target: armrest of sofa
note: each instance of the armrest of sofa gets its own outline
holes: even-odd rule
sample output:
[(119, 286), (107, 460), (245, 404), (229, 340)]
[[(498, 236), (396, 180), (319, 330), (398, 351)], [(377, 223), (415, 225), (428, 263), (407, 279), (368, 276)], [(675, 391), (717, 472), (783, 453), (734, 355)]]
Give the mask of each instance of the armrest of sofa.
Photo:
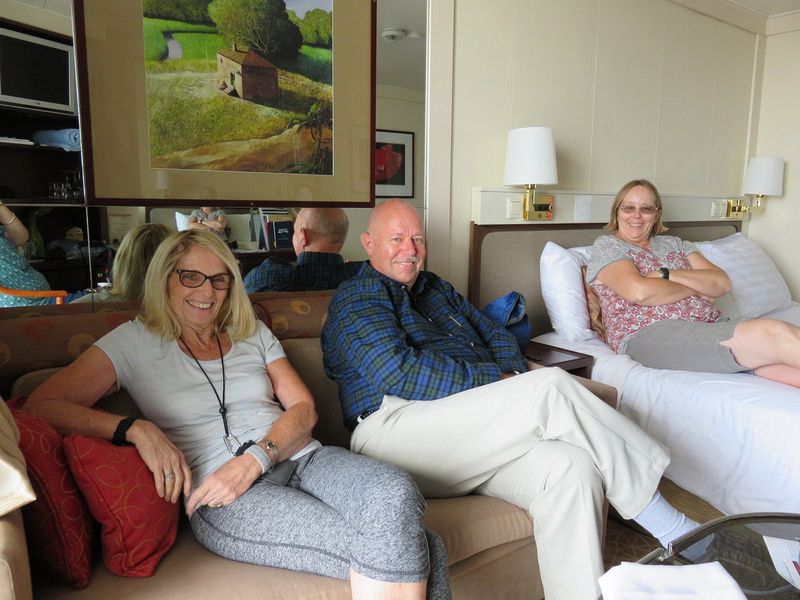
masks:
[[(575, 375), (571, 375), (591, 392), (613, 408), (618, 409), (618, 393), (615, 387)], [(529, 369), (546, 368), (529, 360), (528, 365)]]
[(32, 588), (28, 554), (21, 509), (17, 509), (0, 517), (0, 589), (10, 593), (9, 597), (15, 600), (32, 600)]

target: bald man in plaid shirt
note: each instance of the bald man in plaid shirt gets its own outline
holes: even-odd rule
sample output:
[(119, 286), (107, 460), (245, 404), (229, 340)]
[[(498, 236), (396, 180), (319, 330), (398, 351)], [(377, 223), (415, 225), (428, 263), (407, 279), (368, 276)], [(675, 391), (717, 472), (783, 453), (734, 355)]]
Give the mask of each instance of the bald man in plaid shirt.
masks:
[(264, 291), (294, 291), (335, 289), (340, 283), (356, 274), (361, 266), (362, 262), (345, 262), (340, 253), (347, 236), (349, 223), (346, 213), (340, 208), (302, 208), (295, 219), (292, 241), (297, 258), (296, 265), (279, 257), (269, 257), (260, 265), (249, 272), (244, 279), (245, 290), (249, 293)]
[(406, 202), (390, 200), (374, 209), (361, 240), (370, 259), (353, 278), (341, 284), (331, 302), (322, 338), (326, 374), (338, 382), (345, 424), (353, 432), (350, 449), (408, 469), (426, 496), (443, 497), (477, 493), (498, 497), (528, 510), (533, 518), (541, 575), (547, 600), (596, 598), (599, 594), (597, 579), (604, 571), (600, 545), (604, 496), (624, 518), (634, 518), (665, 544), (697, 525), (669, 505), (656, 490), (669, 458), (664, 448), (620, 413), (601, 401), (561, 369), (529, 370), (513, 335), (472, 306), (447, 282), (422, 268), (426, 254), (422, 222), (415, 208)]

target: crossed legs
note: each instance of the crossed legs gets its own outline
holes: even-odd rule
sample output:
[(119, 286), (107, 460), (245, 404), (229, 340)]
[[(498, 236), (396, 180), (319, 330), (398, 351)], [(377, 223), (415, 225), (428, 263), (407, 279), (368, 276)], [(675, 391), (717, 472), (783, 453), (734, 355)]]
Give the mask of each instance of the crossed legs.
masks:
[(587, 391), (577, 381), (559, 369), (540, 369), (430, 402), (415, 402), (387, 396), (379, 409), (357, 427), (351, 440), (351, 449), (400, 466), (412, 474), (423, 492), (428, 497), (462, 495), (475, 491), (499, 497), (529, 510), (533, 517), (542, 578), (548, 600), (597, 596), (597, 578), (603, 571), (600, 549), (602, 502), (604, 490), (611, 504), (627, 519), (637, 516), (652, 498), (668, 459), (663, 449), (632, 422)]

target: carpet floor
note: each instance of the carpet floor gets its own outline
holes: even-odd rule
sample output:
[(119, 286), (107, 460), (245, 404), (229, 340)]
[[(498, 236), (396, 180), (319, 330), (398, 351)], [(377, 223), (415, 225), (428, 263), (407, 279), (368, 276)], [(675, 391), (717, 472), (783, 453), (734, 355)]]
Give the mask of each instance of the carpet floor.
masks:
[(622, 521), (610, 517), (607, 522), (605, 543), (603, 557), (606, 570), (623, 562), (635, 562), (660, 546), (658, 541), (653, 537), (635, 530)]

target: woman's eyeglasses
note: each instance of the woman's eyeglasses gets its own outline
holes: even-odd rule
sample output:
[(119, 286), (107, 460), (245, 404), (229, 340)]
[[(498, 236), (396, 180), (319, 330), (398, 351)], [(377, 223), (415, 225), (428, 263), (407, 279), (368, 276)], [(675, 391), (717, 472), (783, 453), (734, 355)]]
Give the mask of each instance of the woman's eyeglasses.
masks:
[(190, 270), (174, 269), (174, 272), (178, 274), (180, 283), (184, 286), (190, 288), (198, 288), (202, 286), (206, 280), (209, 280), (213, 288), (219, 290), (228, 290), (234, 278), (230, 273), (221, 273), (210, 275), (206, 275), (198, 271)]
[(654, 206), (643, 206), (639, 207), (635, 205), (620, 205), (618, 210), (625, 214), (633, 214), (637, 212), (637, 210), (643, 215), (647, 216), (651, 216), (655, 214), (658, 210), (658, 208)]

